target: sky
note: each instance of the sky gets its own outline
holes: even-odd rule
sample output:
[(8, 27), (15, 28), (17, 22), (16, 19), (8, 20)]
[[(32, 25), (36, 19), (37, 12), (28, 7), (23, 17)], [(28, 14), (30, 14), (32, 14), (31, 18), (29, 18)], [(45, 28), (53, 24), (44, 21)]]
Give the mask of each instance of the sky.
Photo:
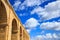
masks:
[(30, 40), (60, 40), (60, 0), (9, 0), (9, 1), (12, 6), (18, 17), (22, 23), (23, 25), (26, 29), (30, 36)]

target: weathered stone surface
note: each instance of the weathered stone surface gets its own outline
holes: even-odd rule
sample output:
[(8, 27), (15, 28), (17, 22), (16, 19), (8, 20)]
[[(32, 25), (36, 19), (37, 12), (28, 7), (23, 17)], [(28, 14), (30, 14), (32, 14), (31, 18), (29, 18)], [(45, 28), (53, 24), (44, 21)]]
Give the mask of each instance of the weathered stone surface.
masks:
[(14, 11), (12, 7), (9, 3), (8, 0), (0, 0), (0, 40), (30, 40), (30, 36), (29, 35), (21, 23)]

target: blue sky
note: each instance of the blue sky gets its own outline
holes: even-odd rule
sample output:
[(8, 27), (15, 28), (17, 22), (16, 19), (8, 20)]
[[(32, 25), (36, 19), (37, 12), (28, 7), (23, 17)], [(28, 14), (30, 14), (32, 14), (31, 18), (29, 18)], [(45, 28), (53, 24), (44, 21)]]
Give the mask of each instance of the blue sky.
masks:
[(60, 0), (9, 0), (9, 1), (14, 9), (19, 18), (26, 29), (29, 34), (30, 34), (31, 40), (60, 40)]

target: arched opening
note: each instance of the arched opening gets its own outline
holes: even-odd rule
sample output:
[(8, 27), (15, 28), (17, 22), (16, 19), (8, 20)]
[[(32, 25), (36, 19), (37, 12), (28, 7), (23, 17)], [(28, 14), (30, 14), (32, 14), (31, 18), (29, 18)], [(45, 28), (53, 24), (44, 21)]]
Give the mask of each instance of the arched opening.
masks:
[(7, 21), (7, 16), (6, 9), (3, 3), (0, 1), (0, 25), (5, 24)]
[(18, 33), (17, 27), (17, 23), (15, 19), (13, 19), (12, 24), (12, 33), (11, 38), (12, 36), (11, 40), (17, 40), (17, 31)]
[(1, 1), (1, 0), (0, 1), (0, 40), (6, 40), (6, 29), (7, 17), (6, 9), (4, 5)]
[(20, 27), (20, 40), (22, 40), (22, 36), (23, 32), (22, 31), (22, 27)]

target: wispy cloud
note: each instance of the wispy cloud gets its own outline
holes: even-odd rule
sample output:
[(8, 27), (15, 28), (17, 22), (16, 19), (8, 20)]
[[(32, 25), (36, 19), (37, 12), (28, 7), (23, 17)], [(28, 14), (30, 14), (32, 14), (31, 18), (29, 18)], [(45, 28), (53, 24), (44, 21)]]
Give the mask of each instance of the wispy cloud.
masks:
[[(60, 5), (59, 7), (60, 3), (59, 5), (60, 1), (54, 1), (56, 2), (49, 3), (49, 4), (44, 7), (46, 8), (43, 8), (39, 6), (35, 8), (35, 9), (31, 11), (31, 15), (35, 14), (36, 13), (40, 18), (44, 20), (48, 20), (53, 18), (60, 17)], [(39, 24), (40, 25), (40, 29), (51, 30), (60, 30), (60, 22), (47, 22), (45, 23), (40, 24), (42, 25)], [(38, 20), (32, 18), (28, 20), (27, 20), (25, 24), (26, 27), (31, 28), (35, 28), (36, 26), (37, 25), (38, 25)]]
[(52, 30), (60, 30), (60, 22), (45, 22), (47, 23), (42, 23), (40, 26), (41, 29)]
[(44, 2), (49, 0), (25, 0), (22, 4), (20, 0), (16, 0), (13, 6), (16, 11), (18, 10), (22, 10), (28, 7), (38, 6)]
[(14, 4), (13, 5), (13, 6), (15, 10), (19, 9), (19, 5), (21, 4), (20, 0), (16, 0)]
[(60, 36), (56, 35), (58, 34), (52, 33), (54, 34), (48, 33), (45, 35), (39, 35), (35, 37), (34, 38), (33, 36), (31, 40), (60, 40)]
[(20, 13), (19, 15), (20, 17), (23, 16), (27, 16), (29, 14), (24, 13)]
[(29, 6), (33, 6), (41, 4), (40, 0), (25, 0), (23, 4), (24, 5)]
[(47, 20), (58, 17), (60, 17), (60, 1), (54, 1), (56, 2), (49, 3), (49, 4), (45, 6), (45, 8), (40, 7), (40, 6), (34, 9), (31, 13), (32, 14), (36, 13), (40, 18), (40, 19)]
[[(16, 0), (13, 6), (16, 11), (21, 10), (23, 10), (27, 8), (27, 7), (31, 7), (36, 6), (31, 12), (31, 15), (37, 14), (40, 19), (41, 22), (42, 19), (42, 21), (47, 20), (54, 19), (52, 18), (60, 17), (60, 1), (59, 0), (54, 2), (52, 2), (45, 6), (45, 8), (40, 7), (39, 5), (48, 0), (26, 0), (22, 3), (21, 4), (20, 0)], [(42, 23), (40, 24), (39, 21), (40, 20), (38, 20), (34, 18), (31, 18), (27, 20), (26, 21), (24, 25), (27, 31), (30, 33), (31, 30), (35, 28), (39, 25), (40, 25), (40, 30), (41, 29), (50, 30), (55, 30), (59, 31), (60, 29), (60, 22), (55, 22), (57, 21), (53, 22), (48, 22)], [(58, 37), (58, 35), (54, 33), (55, 34), (48, 33), (45, 35), (39, 35), (35, 37), (34, 37), (30, 40), (59, 40), (60, 38), (59, 39), (60, 35)], [(27, 14), (20, 14), (20, 16), (25, 16)], [(43, 31), (42, 31), (41, 34), (45, 32)], [(60, 21), (60, 20), (59, 19), (59, 21)]]

